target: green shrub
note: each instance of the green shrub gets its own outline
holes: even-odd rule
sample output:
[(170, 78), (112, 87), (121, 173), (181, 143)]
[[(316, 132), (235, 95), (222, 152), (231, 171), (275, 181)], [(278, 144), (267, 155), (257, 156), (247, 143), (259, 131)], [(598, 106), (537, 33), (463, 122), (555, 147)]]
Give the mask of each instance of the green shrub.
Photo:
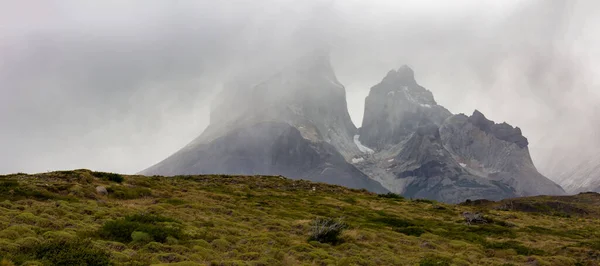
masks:
[(75, 240), (68, 240), (48, 241), (28, 247), (22, 247), (17, 262), (20, 264), (27, 260), (38, 260), (50, 265), (79, 265), (98, 266), (111, 265), (108, 253), (93, 246), (92, 242), (88, 240), (77, 239)]
[(425, 233), (426, 231), (420, 227), (410, 226), (411, 227), (399, 228), (394, 228), (394, 231), (405, 234), (405, 235), (416, 236), (418, 237)]
[(317, 218), (311, 222), (311, 231), (309, 241), (317, 241), (321, 243), (325, 243), (336, 244), (340, 242), (339, 236), (340, 236), (343, 230), (347, 228), (347, 224), (340, 218), (336, 219), (330, 218)]
[(127, 221), (144, 223), (153, 224), (164, 222), (179, 222), (176, 220), (171, 218), (158, 215), (148, 214), (136, 214), (125, 217), (126, 222)]
[(170, 218), (154, 215), (147, 215), (135, 214), (137, 215), (128, 216), (123, 219), (110, 221), (106, 222), (99, 230), (99, 235), (105, 239), (126, 243), (134, 241), (132, 237), (134, 232), (142, 232), (148, 234), (153, 239), (164, 244), (169, 236), (179, 239), (183, 236), (182, 230), (177, 221)]
[(124, 177), (122, 175), (114, 173), (102, 172), (92, 172), (91, 174), (95, 177), (106, 180), (114, 182), (121, 183), (124, 181)]
[(228, 251), (231, 247), (231, 243), (225, 239), (216, 239), (211, 242), (212, 247), (216, 250), (223, 252)]
[(419, 264), (421, 266), (447, 266), (451, 265), (452, 260), (451, 259), (437, 256), (429, 256), (422, 259)]
[(152, 236), (147, 233), (138, 231), (134, 231), (133, 233), (132, 231), (131, 237), (132, 241), (138, 243), (148, 243), (153, 241), (154, 240)]
[(415, 224), (411, 222), (406, 220), (393, 217), (381, 217), (383, 218), (378, 218), (371, 220), (378, 223), (381, 223), (394, 228), (402, 228), (406, 227), (415, 226)]
[(341, 199), (343, 201), (350, 204), (357, 204), (358, 202), (355, 198), (351, 197), (348, 197)]
[(126, 200), (129, 199), (137, 199), (139, 198), (151, 196), (152, 194), (151, 190), (147, 188), (135, 187), (133, 188), (121, 186), (111, 186), (106, 189), (109, 193), (109, 197)]
[(417, 199), (413, 200), (414, 202), (425, 203), (433, 204), (436, 203), (435, 201), (427, 199)]
[(3, 193), (7, 193), (11, 190), (18, 187), (19, 185), (19, 184), (16, 180), (6, 179), (0, 179), (0, 193), (5, 194)]
[(379, 194), (378, 197), (382, 198), (386, 198), (402, 200), (405, 198), (402, 195), (390, 192), (389, 192), (385, 194)]
[(56, 198), (56, 196), (49, 192), (45, 191), (39, 191), (32, 188), (25, 187), (20, 185), (18, 181), (9, 179), (0, 179), (0, 199), (9, 199), (15, 201), (15, 200), (28, 199), (47, 200)]

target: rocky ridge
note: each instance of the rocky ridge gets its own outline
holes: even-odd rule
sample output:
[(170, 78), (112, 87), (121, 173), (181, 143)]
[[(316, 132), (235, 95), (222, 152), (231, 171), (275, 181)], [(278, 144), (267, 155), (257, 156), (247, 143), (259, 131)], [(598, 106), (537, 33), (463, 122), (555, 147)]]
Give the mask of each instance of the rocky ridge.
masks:
[(399, 69), (390, 71), (380, 83), (371, 88), (370, 93), (365, 102), (365, 114), (359, 140), (375, 152), (354, 158), (358, 168), (381, 183), (391, 191), (410, 197), (427, 198), (448, 202), (460, 202), (468, 199), (483, 198), (495, 200), (509, 197), (548, 194), (564, 194), (562, 189), (537, 171), (529, 155), (528, 142), (519, 129), (505, 123), (497, 124), (487, 118), (476, 109), (470, 117), (463, 114), (453, 115), (446, 109), (436, 103), (431, 92), (418, 85), (410, 68), (404, 66)]

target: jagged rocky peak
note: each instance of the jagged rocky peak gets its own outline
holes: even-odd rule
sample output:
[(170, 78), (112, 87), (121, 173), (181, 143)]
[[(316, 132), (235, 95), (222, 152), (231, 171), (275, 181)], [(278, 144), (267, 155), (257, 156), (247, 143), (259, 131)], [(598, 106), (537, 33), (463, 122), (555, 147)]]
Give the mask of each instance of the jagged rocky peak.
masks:
[(410, 86), (417, 85), (417, 83), (414, 76), (414, 72), (409, 66), (405, 65), (403, 65), (397, 70), (390, 70), (386, 76), (383, 80), (383, 82), (392, 84)]
[(527, 138), (523, 136), (520, 127), (513, 127), (505, 122), (500, 124), (497, 124), (493, 121), (487, 119), (482, 113), (477, 110), (476, 109), (469, 118), (469, 122), (476, 126), (481, 130), (489, 134), (491, 134), (498, 139), (506, 141), (517, 144), (519, 147), (524, 148), (528, 146), (528, 142)]
[(371, 88), (370, 92), (365, 101), (365, 111), (363, 119), (363, 125), (360, 131), (360, 141), (368, 146), (380, 150), (399, 143), (415, 131), (418, 127), (429, 124), (439, 125), (452, 114), (443, 107), (437, 104), (431, 92), (418, 84), (415, 79), (414, 72), (410, 67), (405, 65), (396, 70), (390, 70), (380, 83)]

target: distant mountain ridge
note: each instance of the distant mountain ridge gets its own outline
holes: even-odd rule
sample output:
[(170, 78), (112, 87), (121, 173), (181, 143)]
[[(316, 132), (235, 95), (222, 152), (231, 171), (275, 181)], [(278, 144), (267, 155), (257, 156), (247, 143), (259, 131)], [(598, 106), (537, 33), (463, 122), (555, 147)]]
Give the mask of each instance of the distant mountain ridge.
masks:
[(483, 198), (495, 200), (511, 197), (547, 194), (561, 195), (565, 192), (557, 185), (536, 171), (528, 151), (528, 142), (519, 129), (506, 124), (496, 124), (476, 110), (471, 116), (455, 115), (436, 102), (431, 92), (418, 84), (414, 76), (414, 71), (407, 66), (388, 72), (381, 82), (373, 87), (365, 101), (365, 112), (362, 128), (356, 129), (348, 113), (344, 86), (337, 80), (327, 55), (315, 54), (301, 59), (294, 65), (255, 86), (225, 89), (211, 112), (211, 123), (202, 135), (172, 156), (141, 172), (146, 175), (211, 174), (254, 174), (281, 175), (365, 189), (379, 193), (390, 191), (410, 197), (435, 199), (446, 202), (455, 202)]

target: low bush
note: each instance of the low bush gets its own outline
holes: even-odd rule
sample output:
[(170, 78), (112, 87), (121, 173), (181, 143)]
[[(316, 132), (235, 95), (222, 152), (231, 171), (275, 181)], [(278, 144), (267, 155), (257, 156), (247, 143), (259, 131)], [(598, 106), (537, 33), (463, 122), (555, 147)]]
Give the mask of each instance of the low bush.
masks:
[(114, 173), (102, 172), (92, 172), (91, 174), (95, 177), (106, 180), (114, 182), (121, 183), (125, 180), (123, 176), (119, 174)]
[(412, 201), (422, 203), (427, 203), (432, 204), (436, 203), (436, 201), (427, 199), (415, 199)]
[(397, 199), (400, 200), (404, 199), (404, 197), (402, 195), (390, 192), (389, 192), (385, 194), (379, 194), (378, 197), (383, 198)]
[(111, 186), (107, 188), (109, 194), (109, 198), (110, 197), (118, 199), (135, 199), (152, 196), (152, 194), (151, 190), (147, 188), (136, 187), (130, 188), (132, 187), (118, 186)]
[(17, 200), (26, 199), (47, 200), (52, 199), (63, 198), (67, 199), (67, 197), (59, 197), (47, 191), (41, 191), (31, 188), (25, 186), (21, 186), (18, 181), (14, 180), (4, 179), (0, 179), (0, 200), (9, 199), (15, 201)]
[(335, 219), (331, 218), (317, 218), (311, 222), (311, 230), (310, 234), (309, 241), (317, 241), (321, 243), (325, 243), (336, 244), (340, 242), (339, 237), (343, 231), (347, 228), (347, 224), (343, 220), (342, 218)]
[(132, 241), (136, 243), (148, 243), (153, 241), (154, 240), (152, 236), (147, 233), (138, 231), (134, 231), (133, 233), (132, 231), (131, 237)]
[(415, 236), (419, 237), (427, 231), (422, 228), (413, 226), (409, 226), (411, 227), (399, 228), (394, 228), (394, 231), (401, 233), (406, 235)]
[(390, 226), (394, 228), (402, 228), (406, 227), (415, 226), (415, 224), (407, 220), (397, 218), (393, 217), (383, 217), (381, 218), (376, 218), (372, 220), (373, 222), (385, 224), (385, 225)]
[(100, 266), (111, 265), (110, 260), (110, 255), (106, 252), (93, 246), (92, 242), (88, 240), (76, 239), (74, 240), (54, 240), (48, 241), (28, 247), (21, 247), (20, 255), (19, 253), (14, 261), (20, 264), (30, 260), (36, 260), (48, 265), (77, 265)]
[[(99, 230), (98, 234), (105, 239), (126, 243), (137, 240), (147, 240), (151, 239), (158, 242), (165, 243), (169, 236), (177, 239), (181, 239), (183, 235), (182, 230), (178, 222), (170, 218), (156, 215), (152, 215), (136, 214), (137, 215), (128, 216), (123, 219), (110, 221), (106, 222)], [(144, 233), (149, 236), (139, 234)], [(134, 235), (133, 232), (139, 232)]]

